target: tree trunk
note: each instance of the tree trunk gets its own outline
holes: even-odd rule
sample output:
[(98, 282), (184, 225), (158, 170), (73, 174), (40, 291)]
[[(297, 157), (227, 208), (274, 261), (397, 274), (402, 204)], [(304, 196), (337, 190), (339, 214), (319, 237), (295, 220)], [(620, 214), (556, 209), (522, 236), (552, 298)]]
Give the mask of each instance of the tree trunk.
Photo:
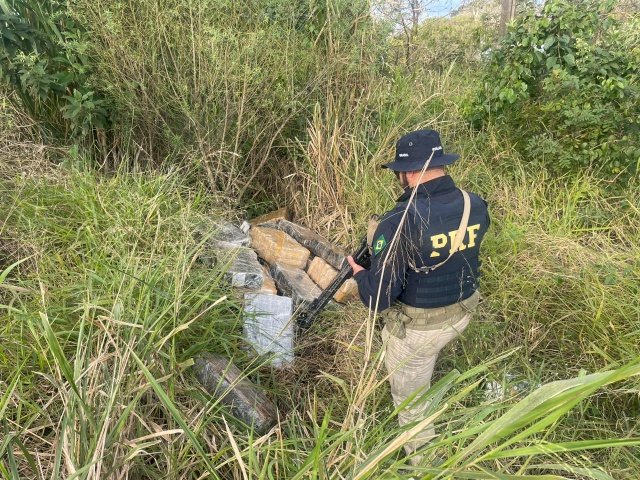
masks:
[(500, 26), (500, 35), (502, 36), (506, 34), (507, 28), (508, 23), (515, 17), (515, 0), (502, 0), (502, 4)]

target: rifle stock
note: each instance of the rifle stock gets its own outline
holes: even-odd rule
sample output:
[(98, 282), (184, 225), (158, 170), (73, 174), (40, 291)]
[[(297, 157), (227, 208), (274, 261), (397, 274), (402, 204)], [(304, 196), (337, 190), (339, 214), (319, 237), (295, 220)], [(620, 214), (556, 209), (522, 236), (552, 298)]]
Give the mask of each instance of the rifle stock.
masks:
[[(321, 295), (308, 305), (304, 310), (300, 311), (297, 317), (297, 325), (303, 329), (308, 329), (311, 325), (316, 317), (326, 306), (344, 282), (352, 276), (352, 268), (346, 261), (336, 277), (327, 288), (323, 291)], [(356, 263), (368, 269), (370, 259), (370, 255), (366, 237), (361, 240), (359, 248), (352, 256)]]

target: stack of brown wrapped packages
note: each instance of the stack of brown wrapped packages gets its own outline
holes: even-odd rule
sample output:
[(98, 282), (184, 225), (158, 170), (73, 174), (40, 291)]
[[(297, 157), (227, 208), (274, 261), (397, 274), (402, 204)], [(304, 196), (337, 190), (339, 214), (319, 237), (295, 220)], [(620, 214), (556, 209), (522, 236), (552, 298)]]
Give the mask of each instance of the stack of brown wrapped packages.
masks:
[[(280, 209), (257, 218), (250, 221), (251, 226), (249, 233), (251, 240), (251, 247), (268, 266), (271, 276), (265, 276), (265, 283), (271, 286), (272, 276), (278, 290), (283, 294), (291, 297), (296, 306), (312, 302), (333, 280), (341, 267), (345, 264), (345, 254), (333, 246), (324, 238), (307, 228), (291, 222), (285, 209)], [(351, 279), (344, 283), (334, 297), (335, 302), (344, 303), (357, 297), (357, 283)]]
[[(219, 224), (213, 230), (211, 249), (214, 261), (225, 264), (225, 275), (231, 285), (238, 288), (244, 298), (244, 315), (243, 336), (259, 355), (269, 355), (271, 365), (278, 368), (286, 367), (294, 362), (294, 328), (292, 320), (294, 312), (315, 300), (331, 283), (345, 263), (345, 255), (320, 236), (308, 229), (289, 221), (286, 210), (282, 209), (244, 223), (239, 227), (227, 223)], [(235, 415), (262, 432), (267, 431), (275, 422), (275, 407), (259, 389), (245, 378), (237, 367), (228, 359), (207, 354), (198, 358), (195, 365), (197, 375), (204, 387), (231, 407)], [(357, 297), (357, 284), (351, 279), (344, 283), (334, 296), (336, 302), (344, 303)], [(206, 253), (200, 260), (208, 264), (212, 260)]]
[[(339, 269), (346, 265), (345, 254), (313, 231), (289, 221), (287, 211), (282, 209), (244, 223), (239, 227), (228, 224), (221, 225), (215, 231), (213, 248), (218, 261), (226, 265), (226, 277), (244, 298), (244, 337), (254, 348), (258, 354), (272, 354), (271, 364), (277, 368), (292, 364), (294, 357), (294, 326), (292, 320), (295, 311), (304, 308), (320, 296), (336, 277)], [(357, 285), (354, 279), (347, 280), (333, 297), (334, 301), (344, 303), (357, 297)]]

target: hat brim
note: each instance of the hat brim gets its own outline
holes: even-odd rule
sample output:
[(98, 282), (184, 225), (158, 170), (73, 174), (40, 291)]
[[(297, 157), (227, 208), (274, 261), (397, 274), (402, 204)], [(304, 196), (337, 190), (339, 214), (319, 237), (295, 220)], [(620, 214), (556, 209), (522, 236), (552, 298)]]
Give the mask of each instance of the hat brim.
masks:
[[(395, 161), (381, 165), (382, 168), (386, 168), (398, 172), (402, 172), (417, 171), (422, 169), (426, 161), (416, 161), (412, 162), (402, 161)], [(434, 158), (433, 157), (429, 165), (429, 168), (433, 167), (444, 166), (452, 164), (461, 157), (457, 154), (445, 154)]]

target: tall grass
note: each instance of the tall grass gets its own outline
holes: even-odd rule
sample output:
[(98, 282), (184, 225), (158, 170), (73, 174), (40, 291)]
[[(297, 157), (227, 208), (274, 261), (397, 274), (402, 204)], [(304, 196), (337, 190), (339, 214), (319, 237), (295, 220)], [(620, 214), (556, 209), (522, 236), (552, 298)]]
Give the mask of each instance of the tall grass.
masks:
[[(473, 133), (459, 120), (459, 99), (464, 96), (469, 80), (458, 68), (444, 75), (430, 77), (419, 112), (427, 115), (413, 125), (440, 129), (445, 135), (445, 149), (461, 153), (462, 159), (450, 171), (460, 185), (483, 195), (489, 202), (493, 223), (484, 245), (481, 289), (485, 299), (481, 313), (453, 353), (443, 358), (441, 374), (453, 367), (465, 370), (514, 347), (518, 349), (500, 368), (490, 369), (489, 377), (501, 384), (509, 395), (518, 394), (518, 386), (524, 383), (531, 388), (546, 382), (597, 371), (609, 365), (621, 365), (638, 358), (637, 346), (640, 333), (640, 212), (637, 208), (640, 198), (637, 179), (631, 181), (624, 193), (612, 193), (596, 173), (585, 172), (576, 176), (556, 177), (526, 164), (496, 130)], [(398, 189), (394, 176), (378, 167), (392, 156), (392, 143), (403, 131), (403, 117), (392, 110), (389, 116), (400, 120), (389, 128), (389, 138), (385, 138), (352, 106), (330, 102), (324, 111), (317, 112), (309, 127), (309, 143), (301, 145), (302, 167), (293, 177), (303, 181), (291, 185), (289, 199), (301, 220), (344, 244), (364, 232), (368, 214), (388, 210)], [(579, 441), (599, 435), (634, 436), (638, 429), (633, 420), (640, 410), (637, 380), (588, 400), (564, 420), (551, 436), (564, 441)], [(354, 325), (337, 335), (353, 346)], [(627, 464), (614, 453), (599, 458), (604, 463)]]
[[(27, 477), (103, 478), (118, 475), (145, 476), (156, 467), (130, 460), (155, 452), (156, 461), (169, 465), (174, 458), (205, 452), (191, 429), (199, 430), (211, 417), (201, 417), (195, 424), (189, 419), (189, 399), (183, 401), (179, 412), (174, 402), (183, 396), (180, 384), (191, 354), (203, 348), (224, 351), (233, 340), (238, 325), (233, 302), (224, 301), (226, 293), (220, 285), (220, 273), (191, 269), (200, 246), (190, 239), (199, 208), (205, 201), (201, 192), (188, 191), (176, 184), (177, 176), (150, 179), (138, 177), (99, 182), (87, 174), (76, 174), (53, 186), (43, 181), (18, 185), (8, 221), (20, 232), (20, 241), (29, 244), (37, 259), (33, 270), (16, 283), (7, 281), (2, 285), (14, 294), (3, 310), (0, 372), (6, 383), (3, 426), (6, 442), (3, 447), (5, 474), (17, 479), (16, 472)], [(181, 435), (193, 438), (193, 442), (172, 442)], [(215, 403), (207, 407), (215, 415)]]
[[(475, 73), (457, 65), (412, 76), (391, 67), (366, 46), (381, 31), (360, 27), (369, 20), (348, 14), (349, 2), (323, 2), (312, 12), (265, 10), (253, 3), (179, 2), (172, 5), (146, 0), (139, 2), (73, 2), (73, 14), (91, 34), (95, 64), (121, 114), (106, 178), (81, 170), (82, 151), (51, 149), (31, 133), (32, 120), (3, 99), (0, 111), (0, 151), (8, 161), (0, 165), (0, 472), (4, 478), (402, 478), (635, 478), (640, 467), (638, 446), (640, 298), (640, 189), (636, 181), (615, 198), (591, 173), (559, 179), (525, 165), (497, 131), (470, 132), (461, 118), (459, 107)], [(436, 421), (439, 436), (424, 449), (422, 465), (409, 468), (401, 447), (421, 425), (398, 428), (382, 365), (379, 339), (362, 306), (330, 311), (299, 342), (296, 363), (291, 370), (273, 371), (249, 354), (242, 340), (240, 305), (222, 279), (224, 264), (209, 268), (196, 260), (210, 248), (192, 232), (229, 211), (229, 198), (248, 210), (288, 204), (299, 220), (347, 247), (356, 243), (370, 214), (391, 207), (397, 188), (393, 176), (377, 167), (391, 158), (394, 140), (409, 129), (434, 127), (443, 133), (445, 149), (463, 154), (451, 173), (460, 185), (482, 194), (489, 201), (493, 224), (483, 246), (483, 303), (475, 323), (441, 357), (432, 390), (416, 393), (433, 401), (427, 422)], [(224, 406), (201, 390), (190, 371), (193, 356), (204, 350), (226, 354), (278, 403), (279, 423), (261, 438), (232, 418)], [(487, 393), (489, 382), (500, 382), (505, 395), (497, 400)], [(160, 163), (165, 173), (138, 173)], [(51, 154), (64, 160), (56, 167), (46, 161)]]
[[(0, 279), (4, 297), (0, 350), (0, 410), (3, 414), (0, 448), (0, 470), (6, 478), (264, 478), (404, 478), (409, 471), (401, 448), (420, 425), (398, 428), (375, 335), (363, 307), (328, 314), (300, 344), (297, 363), (292, 371), (273, 372), (244, 351), (238, 305), (221, 281), (222, 268), (209, 269), (195, 260), (207, 247), (193, 239), (194, 226), (217, 216), (216, 204), (200, 190), (184, 186), (180, 172), (159, 176), (125, 174), (101, 181), (86, 173), (72, 172), (57, 180), (18, 179), (8, 185), (5, 204), (10, 205), (5, 223), (35, 256), (29, 267), (8, 265)], [(425, 461), (411, 473), (426, 478), (502, 478), (546, 474), (548, 478), (631, 478), (638, 461), (632, 450), (638, 443), (634, 429), (605, 423), (606, 415), (583, 419), (600, 401), (595, 392), (617, 392), (620, 397), (633, 395), (634, 380), (640, 372), (637, 364), (618, 357), (609, 371), (583, 364), (593, 373), (550, 383), (524, 397), (490, 400), (483, 392), (483, 380), (499, 370), (519, 364), (520, 350), (474, 358), (473, 348), (501, 352), (505, 345), (470, 333), (463, 344), (471, 367), (460, 361), (466, 372), (450, 371), (427, 392), (416, 392), (433, 402), (428, 416), (438, 424), (439, 437), (424, 449)], [(277, 427), (258, 438), (232, 418), (222, 405), (201, 390), (190, 371), (191, 358), (203, 349), (228, 355), (276, 399), (280, 413)], [(499, 303), (489, 295), (484, 314), (491, 316)]]
[(307, 121), (316, 103), (324, 104), (324, 93), (329, 90), (368, 90), (370, 86), (388, 82), (379, 75), (380, 67), (376, 63), (383, 44), (382, 31), (373, 24), (366, 1), (329, 0), (310, 4), (298, 2), (256, 2), (180, 1), (170, 6), (156, 0), (114, 2), (81, 0), (72, 3), (71, 15), (87, 29), (96, 74), (94, 82), (107, 92), (120, 118), (116, 124), (118, 143), (114, 148), (109, 163), (134, 162), (137, 168), (177, 163), (198, 167), (212, 190), (225, 192), (240, 198), (270, 199), (271, 178), (285, 169), (294, 170), (286, 143), (304, 135)]
[(33, 119), (23, 110), (16, 107), (14, 96), (8, 93), (4, 88), (0, 87), (0, 154), (2, 158), (0, 165), (0, 178), (7, 179), (16, 175), (33, 176), (50, 176), (54, 174), (54, 167), (50, 161), (58, 149), (52, 146), (33, 129)]
[(380, 166), (393, 158), (395, 141), (408, 131), (423, 128), (437, 129), (449, 143), (446, 147), (453, 148), (451, 144), (460, 128), (461, 121), (455, 99), (461, 87), (461, 74), (466, 69), (457, 69), (453, 65), (441, 74), (432, 73), (414, 77), (396, 77), (392, 84), (380, 83), (367, 90), (357, 91), (346, 97), (340, 92), (327, 92), (325, 104), (317, 105), (308, 124), (306, 141), (298, 141), (293, 152), (297, 167), (287, 175), (283, 170), (282, 175), (286, 180), (275, 184), (277, 191), (285, 191), (284, 201), (289, 204), (298, 219), (342, 244), (357, 243), (357, 236), (364, 234), (369, 216), (373, 213), (381, 213), (389, 209), (400, 192), (393, 176)]

